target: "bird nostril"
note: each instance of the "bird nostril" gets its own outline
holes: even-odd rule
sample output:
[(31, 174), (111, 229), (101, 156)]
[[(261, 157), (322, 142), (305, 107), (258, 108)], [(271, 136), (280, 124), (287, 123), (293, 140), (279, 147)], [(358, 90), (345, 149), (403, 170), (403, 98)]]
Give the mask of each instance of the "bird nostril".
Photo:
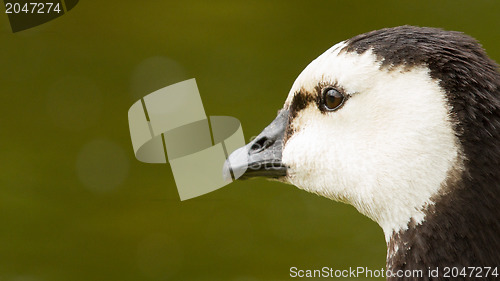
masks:
[(250, 150), (253, 151), (257, 150), (261, 147), (256, 143), (255, 143), (251, 146)]
[(272, 145), (273, 141), (264, 136), (256, 140), (253, 145), (252, 145), (250, 150), (254, 152), (258, 152)]

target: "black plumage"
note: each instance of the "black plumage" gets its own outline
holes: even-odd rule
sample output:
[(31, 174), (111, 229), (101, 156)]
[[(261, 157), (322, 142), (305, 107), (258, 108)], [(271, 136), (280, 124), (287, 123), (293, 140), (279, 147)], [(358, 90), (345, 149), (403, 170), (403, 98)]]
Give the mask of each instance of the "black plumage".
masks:
[[(394, 271), (401, 269), (421, 269), (427, 272), (428, 268), (487, 266), (492, 267), (500, 267), (500, 77), (498, 65), (488, 57), (480, 45), (472, 38), (459, 32), (445, 31), (440, 29), (404, 26), (374, 31), (354, 37), (347, 42), (344, 52), (356, 52), (360, 54), (371, 49), (381, 62), (381, 67), (390, 70), (400, 66), (408, 68), (418, 65), (426, 65), (430, 70), (430, 74), (446, 92), (450, 113), (464, 158), (464, 171), (451, 171), (447, 181), (443, 183), (442, 192), (434, 198), (435, 204), (426, 210), (426, 219), (420, 224), (410, 223), (407, 230), (394, 233), (388, 244), (387, 268)], [(388, 280), (446, 280), (441, 269), (439, 278), (432, 278), (426, 274), (421, 278), (388, 278)], [(490, 274), (489, 277), (459, 276), (452, 280), (495, 280), (499, 278)]]

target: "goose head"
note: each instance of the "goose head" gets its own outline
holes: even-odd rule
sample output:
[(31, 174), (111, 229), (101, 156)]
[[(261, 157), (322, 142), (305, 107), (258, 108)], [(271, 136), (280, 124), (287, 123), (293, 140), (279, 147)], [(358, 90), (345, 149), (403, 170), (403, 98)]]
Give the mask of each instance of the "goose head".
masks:
[[(226, 163), (239, 178), (265, 177), (291, 184), (306, 191), (354, 206), (358, 211), (378, 223), (383, 230), (392, 256), (397, 254), (397, 244), (390, 244), (409, 230), (418, 229), (441, 214), (452, 213), (444, 202), (452, 201), (456, 204), (474, 204), (460, 201), (458, 193), (468, 194), (474, 182), (480, 198), (489, 192), (491, 198), (499, 199), (500, 141), (500, 78), (497, 65), (489, 59), (475, 40), (461, 33), (445, 31), (439, 29), (404, 26), (369, 32), (336, 44), (310, 63), (296, 79), (276, 119), (250, 143), (231, 154)], [(489, 211), (496, 223), (493, 228), (499, 229), (499, 211)], [(481, 179), (490, 183), (490, 188), (481, 183)]]

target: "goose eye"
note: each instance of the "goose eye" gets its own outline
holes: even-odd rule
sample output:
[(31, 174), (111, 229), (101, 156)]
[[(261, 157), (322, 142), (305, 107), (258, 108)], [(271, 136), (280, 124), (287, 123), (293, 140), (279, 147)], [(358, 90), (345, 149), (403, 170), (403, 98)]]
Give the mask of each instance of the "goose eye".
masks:
[(329, 110), (333, 110), (331, 111), (338, 109), (344, 102), (345, 98), (343, 94), (341, 94), (338, 90), (331, 88), (329, 88), (324, 91), (324, 106)]

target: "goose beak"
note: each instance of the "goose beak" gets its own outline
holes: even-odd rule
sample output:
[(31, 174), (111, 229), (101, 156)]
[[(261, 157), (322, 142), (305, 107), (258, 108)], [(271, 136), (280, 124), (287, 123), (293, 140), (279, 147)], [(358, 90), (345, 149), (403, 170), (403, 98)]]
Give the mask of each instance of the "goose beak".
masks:
[(275, 179), (286, 176), (286, 167), (282, 162), (282, 155), (284, 135), (288, 122), (288, 118), (289, 114), (288, 110), (282, 110), (278, 115), (275, 120), (270, 123), (258, 136), (245, 146), (238, 149), (233, 152), (224, 163), (223, 174), (225, 180), (230, 182), (234, 175), (234, 179), (245, 179), (257, 177), (263, 177)]

